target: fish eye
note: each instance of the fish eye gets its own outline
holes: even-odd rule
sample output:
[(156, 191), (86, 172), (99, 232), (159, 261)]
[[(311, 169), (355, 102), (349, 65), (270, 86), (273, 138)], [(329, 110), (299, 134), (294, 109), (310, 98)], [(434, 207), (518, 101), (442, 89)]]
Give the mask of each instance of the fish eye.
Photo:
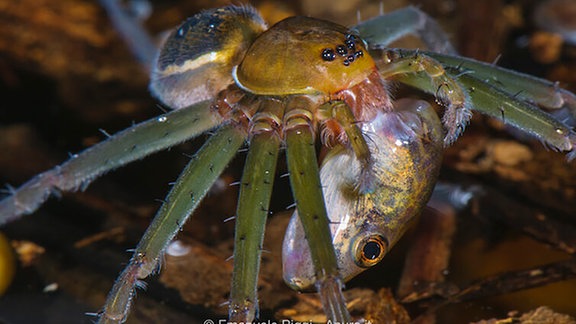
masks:
[(355, 263), (361, 267), (368, 268), (373, 266), (377, 264), (382, 260), (385, 255), (387, 251), (388, 244), (386, 239), (382, 236), (378, 234), (374, 234), (361, 238), (355, 246), (353, 254)]

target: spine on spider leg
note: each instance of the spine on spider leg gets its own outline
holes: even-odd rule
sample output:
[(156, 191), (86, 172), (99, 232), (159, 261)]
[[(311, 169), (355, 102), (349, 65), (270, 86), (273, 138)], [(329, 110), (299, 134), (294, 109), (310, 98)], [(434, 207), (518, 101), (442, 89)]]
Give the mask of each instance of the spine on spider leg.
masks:
[(221, 117), (211, 112), (208, 103), (203, 102), (184, 109), (176, 110), (162, 116), (137, 124), (80, 153), (75, 155), (66, 162), (33, 178), (18, 188), (10, 190), (10, 195), (0, 201), (0, 226), (19, 217), (19, 216), (32, 213), (55, 192), (62, 191), (74, 191), (80, 189), (85, 189), (92, 180), (114, 169), (144, 157), (157, 151), (165, 149), (192, 138), (217, 125), (221, 122)]

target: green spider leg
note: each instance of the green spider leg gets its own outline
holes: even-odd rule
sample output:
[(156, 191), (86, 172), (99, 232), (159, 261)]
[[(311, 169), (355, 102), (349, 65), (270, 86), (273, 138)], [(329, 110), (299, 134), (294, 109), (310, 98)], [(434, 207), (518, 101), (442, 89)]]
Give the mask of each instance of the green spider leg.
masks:
[[(561, 88), (555, 83), (522, 73), (501, 68), (494, 65), (456, 56), (456, 52), (449, 44), (448, 38), (434, 20), (416, 8), (408, 7), (360, 23), (356, 27), (362, 37), (369, 42), (369, 46), (377, 60), (379, 68), (383, 76), (418, 88), (436, 96), (447, 108), (443, 121), (448, 133), (445, 140), (446, 145), (452, 143), (463, 130), (470, 116), (470, 110), (474, 109), (496, 118), (501, 118), (504, 122), (533, 135), (558, 150), (571, 151), (568, 155), (569, 160), (576, 158), (576, 153), (573, 149), (576, 141), (576, 136), (570, 127), (576, 125), (576, 95)], [(431, 51), (389, 49), (382, 48), (399, 38), (409, 34), (415, 34), (421, 38)], [(535, 105), (551, 110), (558, 118), (545, 113)], [(563, 123), (564, 118), (569, 125)]]
[(315, 138), (310, 116), (307, 114), (306, 103), (294, 101), (288, 109), (292, 114), (285, 118), (285, 130), (287, 162), (290, 175), (290, 180), (298, 212), (310, 250), (316, 278), (316, 288), (318, 292), (327, 318), (339, 322), (350, 322), (350, 316), (342, 293), (343, 283), (338, 267), (334, 248), (324, 199), (315, 149)]
[(317, 284), (316, 284), (327, 318), (341, 321), (350, 319), (341, 291), (343, 284), (337, 266), (335, 253), (331, 241), (331, 234), (329, 228), (329, 222), (323, 197), (316, 156), (313, 133), (309, 126), (300, 125), (286, 132), (287, 152), (287, 159), (291, 183), (295, 198), (297, 207), (311, 251), (312, 261), (314, 265)]
[(374, 163), (373, 158), (367, 143), (358, 125), (358, 123), (350, 107), (343, 102), (337, 101), (333, 101), (324, 104), (319, 108), (320, 114), (324, 115), (326, 119), (331, 118), (337, 121), (344, 131), (349, 145), (362, 167), (362, 171), (358, 183), (359, 191), (365, 193), (374, 190), (373, 163)]
[[(288, 166), (295, 200), (313, 255), (313, 263), (316, 269), (317, 287), (325, 312), (330, 319), (341, 322), (348, 321), (350, 317), (342, 293), (342, 282), (337, 265), (334, 249), (331, 243), (331, 236), (320, 181), (314, 141), (315, 133), (312, 129), (310, 116), (311, 108), (310, 103), (305, 99), (296, 97), (286, 99), (287, 103), (276, 99), (267, 99), (252, 120), (251, 133), (255, 133), (251, 140), (250, 147), (242, 179), (236, 222), (233, 278), (229, 309), (229, 320), (243, 322), (254, 320), (257, 315), (257, 283), (265, 224), (280, 138), (278, 131), (283, 124)], [(350, 134), (355, 134), (361, 138), (355, 140), (353, 146), (363, 147), (367, 146), (357, 126), (349, 122), (346, 126)], [(346, 120), (342, 115), (352, 115), (347, 105), (345, 109), (335, 107), (334, 117), (342, 121)], [(277, 117), (283, 115), (284, 105), (289, 112), (285, 116), (283, 122)], [(341, 101), (323, 106), (342, 106)], [(328, 112), (333, 109), (324, 107)]]
[(424, 75), (424, 82), (429, 89), (434, 89), (433, 93), (436, 97), (445, 107), (445, 112), (442, 121), (447, 133), (444, 140), (445, 145), (447, 146), (453, 143), (463, 131), (465, 126), (469, 121), (471, 117), (471, 104), (467, 94), (461, 86), (453, 78), (446, 74), (442, 65), (435, 60), (425, 55), (416, 54), (408, 56), (403, 56), (395, 55), (395, 51), (392, 50), (384, 52), (378, 66), (381, 75), (386, 79), (398, 79), (407, 76)]
[(83, 190), (96, 178), (114, 169), (144, 157), (155, 152), (165, 149), (192, 138), (216, 126), (222, 122), (222, 118), (212, 112), (208, 103), (204, 102), (182, 109), (173, 111), (133, 126), (82, 152), (74, 155), (65, 163), (36, 176), (16, 189), (9, 188), (9, 195), (0, 201), (0, 225), (5, 224), (22, 216), (33, 212), (52, 195), (60, 191), (74, 191), (79, 189)]
[[(573, 110), (574, 95), (564, 90), (560, 91), (552, 83), (532, 77), (528, 78), (523, 74), (502, 69), (493, 69), (493, 66), (484, 65), (472, 60), (431, 53), (431, 57), (417, 50), (382, 50), (381, 56), (387, 58), (379, 63), (384, 66), (389, 62), (419, 62), (423, 56), (439, 65), (437, 69), (446, 71), (442, 75), (434, 75), (415, 69), (410, 73), (403, 72), (392, 75), (392, 79), (409, 85), (440, 97), (442, 102), (452, 102), (450, 96), (442, 98), (444, 93), (452, 93), (464, 91), (465, 106), (501, 120), (505, 123), (532, 135), (557, 150), (564, 151), (569, 151), (568, 156), (569, 161), (575, 157), (574, 146), (576, 142), (576, 135), (571, 128), (548, 113), (542, 110), (533, 103), (552, 108), (558, 107), (560, 102), (567, 105), (569, 109)], [(467, 65), (474, 66), (474, 73), (467, 73)], [(498, 82), (505, 82), (508, 87), (496, 87)], [(439, 85), (435, 80), (439, 78), (446, 80)], [(432, 58), (433, 56), (446, 61), (440, 62)], [(447, 64), (446, 70), (442, 68), (441, 63)], [(460, 63), (455, 66), (447, 65), (456, 62)], [(520, 92), (519, 87), (527, 86)]]
[(564, 110), (568, 111), (568, 119), (572, 127), (575, 123), (574, 120), (576, 117), (576, 95), (564, 89), (560, 88), (557, 82), (552, 82), (526, 74), (502, 68), (495, 65), (467, 58), (459, 57), (431, 52), (422, 52), (435, 59), (447, 67), (456, 75), (465, 74), (469, 74), (482, 81), (502, 90), (520, 100), (540, 106), (553, 113), (557, 111)]
[(362, 38), (372, 46), (386, 46), (397, 40), (410, 34), (418, 36), (427, 46), (430, 50), (441, 53), (456, 54), (456, 50), (452, 45), (447, 34), (442, 29), (436, 21), (425, 13), (413, 6), (408, 6), (383, 15), (378, 16), (360, 23), (354, 27), (360, 34)]
[(247, 134), (235, 125), (229, 124), (219, 129), (203, 146), (187, 166), (179, 177), (171, 191), (138, 245), (129, 263), (115, 283), (107, 298), (103, 311), (99, 315), (99, 323), (121, 323), (126, 320), (136, 288), (140, 281), (159, 269), (160, 261), (167, 246), (197, 206), (245, 141)]
[[(448, 36), (442, 29), (435, 20), (415, 7), (410, 6), (370, 19), (355, 26), (362, 38), (369, 43), (368, 48), (373, 49), (383, 48), (399, 38), (412, 34), (418, 36), (427, 46), (430, 50), (441, 53), (457, 54), (451, 43)], [(382, 76), (386, 79), (398, 74), (412, 73), (421, 71), (430, 76), (432, 81), (439, 91), (434, 92), (438, 98), (447, 107), (443, 118), (443, 122), (447, 132), (445, 139), (445, 145), (452, 144), (460, 135), (471, 116), (466, 93), (455, 84), (451, 78), (445, 75), (443, 67), (436, 61), (426, 56), (395, 58), (394, 62), (386, 58), (382, 59), (388, 64), (380, 64), (378, 67)], [(444, 88), (439, 85), (450, 85)], [(375, 59), (381, 55), (374, 55)]]
[(258, 315), (257, 285), (266, 220), (268, 213), (280, 143), (279, 127), (282, 121), (273, 117), (282, 115), (284, 107), (281, 101), (273, 99), (266, 99), (261, 105), (261, 109), (252, 120), (253, 125), (251, 133), (254, 134), (250, 140), (250, 146), (241, 181), (241, 185), (237, 209), (234, 249), (234, 260), (229, 309), (229, 320), (235, 322), (250, 322)]

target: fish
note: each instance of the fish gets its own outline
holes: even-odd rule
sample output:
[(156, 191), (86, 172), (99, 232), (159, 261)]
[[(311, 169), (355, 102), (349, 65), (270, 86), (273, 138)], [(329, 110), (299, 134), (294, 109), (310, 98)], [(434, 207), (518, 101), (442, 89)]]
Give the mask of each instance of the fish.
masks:
[[(442, 158), (444, 132), (438, 116), (428, 102), (414, 99), (402, 99), (394, 103), (395, 109), (390, 112), (379, 112), (374, 119), (358, 124), (368, 144), (371, 162), (368, 166), (360, 162), (349, 145), (338, 144), (327, 153), (321, 165), (320, 175), (324, 197), (330, 221), (330, 228), (341, 278), (346, 282), (379, 263), (417, 218), (430, 198), (438, 177)], [(307, 241), (296, 210), (288, 225), (283, 244), (283, 279), (291, 288), (301, 291), (311, 291), (317, 281)], [(371, 179), (369, 184), (364, 183), (366, 178)]]

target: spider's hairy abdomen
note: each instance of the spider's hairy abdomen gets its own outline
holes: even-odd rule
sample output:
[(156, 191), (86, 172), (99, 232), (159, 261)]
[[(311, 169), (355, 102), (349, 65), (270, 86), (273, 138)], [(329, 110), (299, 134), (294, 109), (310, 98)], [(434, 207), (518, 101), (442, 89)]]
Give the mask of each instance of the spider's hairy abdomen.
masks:
[(177, 109), (191, 105), (197, 102), (211, 98), (228, 85), (233, 83), (231, 73), (233, 66), (239, 64), (249, 46), (257, 36), (265, 30), (267, 26), (264, 21), (255, 9), (249, 6), (230, 6), (222, 8), (214, 9), (204, 11), (188, 19), (172, 32), (161, 49), (151, 74), (150, 89), (155, 96), (171, 108)]

